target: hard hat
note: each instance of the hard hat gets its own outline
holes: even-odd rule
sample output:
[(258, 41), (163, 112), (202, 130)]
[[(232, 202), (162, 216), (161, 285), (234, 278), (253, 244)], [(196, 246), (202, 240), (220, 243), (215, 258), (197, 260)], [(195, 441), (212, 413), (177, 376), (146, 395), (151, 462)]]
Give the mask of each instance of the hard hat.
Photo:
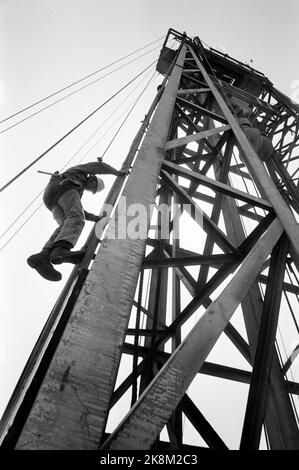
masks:
[(105, 187), (104, 181), (100, 178), (100, 177), (96, 176), (95, 177), (97, 181), (97, 185), (95, 193), (97, 193), (103, 190)]

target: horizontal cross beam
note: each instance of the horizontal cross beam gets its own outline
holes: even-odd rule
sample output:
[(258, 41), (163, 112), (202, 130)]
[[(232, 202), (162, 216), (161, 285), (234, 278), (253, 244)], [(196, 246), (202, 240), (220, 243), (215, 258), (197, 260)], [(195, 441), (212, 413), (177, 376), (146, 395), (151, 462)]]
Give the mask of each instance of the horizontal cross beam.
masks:
[(184, 177), (191, 178), (204, 186), (214, 190), (222, 192), (227, 195), (243, 201), (266, 210), (272, 209), (271, 204), (264, 199), (254, 196), (239, 190), (219, 181), (210, 178), (195, 172), (188, 170), (177, 165), (171, 162), (164, 161), (162, 167), (164, 169), (172, 172), (180, 176)]
[(231, 128), (229, 125), (225, 125), (220, 127), (201, 131), (203, 132), (188, 135), (177, 139), (172, 140), (167, 142), (165, 149), (166, 150), (171, 150), (171, 149), (179, 147), (195, 141), (197, 142), (205, 138), (210, 137), (225, 131), (229, 130)]
[(153, 258), (143, 261), (143, 268), (147, 269), (158, 268), (156, 267), (164, 268), (180, 266), (189, 266), (204, 265), (202, 264), (216, 266), (225, 263), (230, 263), (235, 260), (236, 256), (232, 254), (223, 254), (218, 255), (201, 255), (180, 257), (166, 258)]
[(188, 388), (194, 377), (203, 364), (215, 343), (223, 331), (237, 307), (243, 299), (273, 247), (281, 235), (283, 230), (279, 221), (275, 220), (266, 233), (246, 258), (240, 268), (215, 302), (213, 302), (179, 346), (156, 376), (128, 414), (111, 435), (102, 448), (115, 450), (128, 449), (150, 449)]

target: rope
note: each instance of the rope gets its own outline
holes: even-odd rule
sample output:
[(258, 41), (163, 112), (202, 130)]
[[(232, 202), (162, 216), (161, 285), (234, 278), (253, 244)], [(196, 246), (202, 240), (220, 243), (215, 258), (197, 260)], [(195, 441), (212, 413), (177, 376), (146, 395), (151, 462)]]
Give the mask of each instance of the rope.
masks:
[(32, 162), (28, 165), (13, 178), (0, 188), (0, 192), (1, 192), (8, 187), (36, 163), (60, 143), (84, 123), (105, 105), (109, 102), (122, 91), (126, 88), (141, 75), (153, 65), (156, 61), (156, 60), (148, 66), (141, 72), (132, 79), (125, 85), (115, 93), (107, 100), (99, 106), (85, 118), (76, 125), (69, 131), (40, 155)]
[(122, 123), (116, 132), (108, 145), (101, 156), (103, 158), (106, 153), (119, 133), (122, 128), (127, 120), (134, 109), (136, 105), (146, 90), (153, 79), (156, 73), (155, 71), (154, 73), (142, 91), (135, 102), (123, 121)]
[(32, 205), (40, 196), (43, 193), (44, 189), (43, 190), (39, 192), (36, 196), (26, 207), (17, 217), (9, 226), (1, 235), (0, 238), (1, 240), (6, 234), (17, 222), (21, 217)]
[(50, 108), (51, 107), (60, 102), (82, 90), (99, 81), (119, 70), (134, 62), (144, 56), (152, 52), (161, 46), (157, 46), (149, 51), (126, 63), (117, 68), (110, 72), (85, 85), (70, 93), (59, 99), (30, 115), (10, 126), (0, 132), (0, 135), (17, 126), (18, 125), (39, 114), (43, 111)]
[[(131, 105), (125, 109), (111, 125), (106, 130), (101, 136), (92, 146), (83, 156), (79, 161), (80, 164), (86, 157), (103, 139), (107, 134), (118, 122), (121, 118), (127, 111), (129, 109), (131, 109), (129, 115), (137, 103), (137, 101), (133, 106), (133, 108), (131, 108), (132, 105)], [(103, 127), (103, 126), (111, 116), (115, 114), (115, 111), (119, 109), (120, 107), (126, 100), (136, 89), (136, 87), (126, 98), (126, 99), (122, 101), (120, 105), (113, 111), (105, 121), (105, 122), (101, 124), (97, 130), (98, 130)], [(121, 129), (122, 125), (121, 125), (119, 130)], [(81, 150), (83, 146), (81, 146), (80, 150)], [(145, 78), (146, 78), (148, 74), (144, 77)], [(143, 80), (139, 83), (141, 84)], [(94, 134), (92, 136), (96, 134), (94, 132)], [(90, 139), (89, 137), (88, 142)]]
[[(147, 74), (140, 82), (112, 112), (108, 117), (84, 143), (75, 153), (64, 165), (60, 171), (61, 172), (75, 157), (82, 149), (107, 121), (120, 107), (129, 97), (146, 78), (149, 75)], [(155, 74), (155, 71), (154, 73), (146, 85), (143, 89), (124, 120), (105, 151), (109, 148), (131, 113), (140, 99), (143, 94), (147, 89)], [(18, 216), (2, 234), (1, 233), (0, 239), (17, 223), (20, 218), (32, 205), (44, 191), (44, 189), (37, 194), (37, 195), (30, 203)], [(43, 205), (42, 202), (38, 207), (26, 220), (22, 225), (9, 239), (0, 249), (0, 253), (7, 245), (17, 234), (21, 229), (31, 218)], [(94, 146), (89, 149), (83, 156), (79, 162), (80, 164), (82, 161), (99, 142), (106, 134), (115, 124), (118, 120), (113, 123), (104, 135), (96, 142)]]
[(30, 109), (36, 105), (41, 103), (52, 97), (89, 78), (100, 72), (121, 61), (133, 55), (143, 49), (161, 40), (165, 36), (161, 36), (161, 37), (132, 52), (121, 58), (111, 63), (80, 79), (74, 82), (69, 85), (62, 88), (50, 94), (44, 98), (16, 112), (5, 118), (0, 121), (0, 124), (16, 116), (29, 109)]
[(7, 241), (0, 249), (0, 253), (8, 244), (17, 234), (31, 218), (42, 206), (43, 204), (42, 202), (35, 210), (25, 221), (18, 229)]

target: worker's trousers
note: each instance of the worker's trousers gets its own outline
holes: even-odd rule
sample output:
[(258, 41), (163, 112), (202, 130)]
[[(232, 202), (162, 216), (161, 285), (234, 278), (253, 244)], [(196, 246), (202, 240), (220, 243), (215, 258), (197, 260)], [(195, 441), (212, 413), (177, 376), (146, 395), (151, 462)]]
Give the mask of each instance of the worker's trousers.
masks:
[(43, 249), (51, 249), (54, 243), (60, 241), (65, 241), (70, 243), (74, 247), (78, 240), (85, 224), (85, 217), (79, 193), (74, 189), (68, 191), (61, 196), (52, 210), (53, 217), (59, 225), (45, 245)]
[[(271, 155), (274, 149), (271, 140), (267, 137), (262, 135), (259, 129), (255, 128), (245, 125), (242, 126), (244, 132), (249, 140), (254, 149), (255, 149), (261, 160), (266, 161)], [(241, 156), (242, 158), (242, 153)]]

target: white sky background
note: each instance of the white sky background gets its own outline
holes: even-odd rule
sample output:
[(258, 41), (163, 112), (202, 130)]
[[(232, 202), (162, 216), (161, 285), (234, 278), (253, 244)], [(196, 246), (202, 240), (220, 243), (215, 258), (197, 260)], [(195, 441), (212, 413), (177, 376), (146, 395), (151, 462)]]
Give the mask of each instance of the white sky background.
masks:
[[(253, 0), (249, 2), (241, 0), (215, 0), (211, 2), (199, 0), (108, 0), (0, 0), (0, 120), (24, 107), (165, 35), (170, 27), (191, 36), (197, 36), (209, 45), (247, 63), (265, 74), (279, 90), (291, 96), (293, 83), (299, 79), (299, 42), (298, 38), (299, 2), (295, 0)], [(1, 296), (0, 305), (0, 416), (3, 411), (42, 327), (71, 270), (70, 266), (59, 267), (63, 275), (63, 281), (56, 283), (47, 282), (26, 265), (26, 259), (30, 254), (38, 252), (55, 228), (50, 212), (43, 206), (0, 253)], [(155, 51), (115, 73), (12, 129), (0, 135), (1, 163), (0, 186), (4, 184), (144, 68), (158, 57), (162, 40), (126, 60), (127, 61), (155, 47)], [(0, 195), (1, 234), (47, 183), (47, 176), (39, 175), (36, 170), (53, 171), (61, 168), (105, 119), (115, 106), (133, 89), (135, 85), (120, 95), (118, 99), (105, 108), (57, 147)], [(104, 158), (106, 162), (119, 168), (156, 92), (156, 87), (162, 80), (161, 76), (153, 81), (127, 125)], [(105, 177), (106, 191), (98, 197), (84, 197), (85, 209), (97, 212), (115, 177)], [(117, 126), (83, 161), (90, 161), (103, 152)], [(149, 76), (110, 122), (114, 122), (120, 113), (135, 100)], [(90, 146), (101, 136), (100, 132), (89, 145), (74, 158), (70, 165), (78, 163)], [(17, 225), (0, 242), (0, 249), (19, 226)], [(23, 222), (40, 203), (40, 198), (20, 221)], [(4, 123), (0, 128), (0, 132), (8, 126)], [(91, 226), (88, 222), (85, 236)], [(43, 103), (37, 109), (49, 103)]]

